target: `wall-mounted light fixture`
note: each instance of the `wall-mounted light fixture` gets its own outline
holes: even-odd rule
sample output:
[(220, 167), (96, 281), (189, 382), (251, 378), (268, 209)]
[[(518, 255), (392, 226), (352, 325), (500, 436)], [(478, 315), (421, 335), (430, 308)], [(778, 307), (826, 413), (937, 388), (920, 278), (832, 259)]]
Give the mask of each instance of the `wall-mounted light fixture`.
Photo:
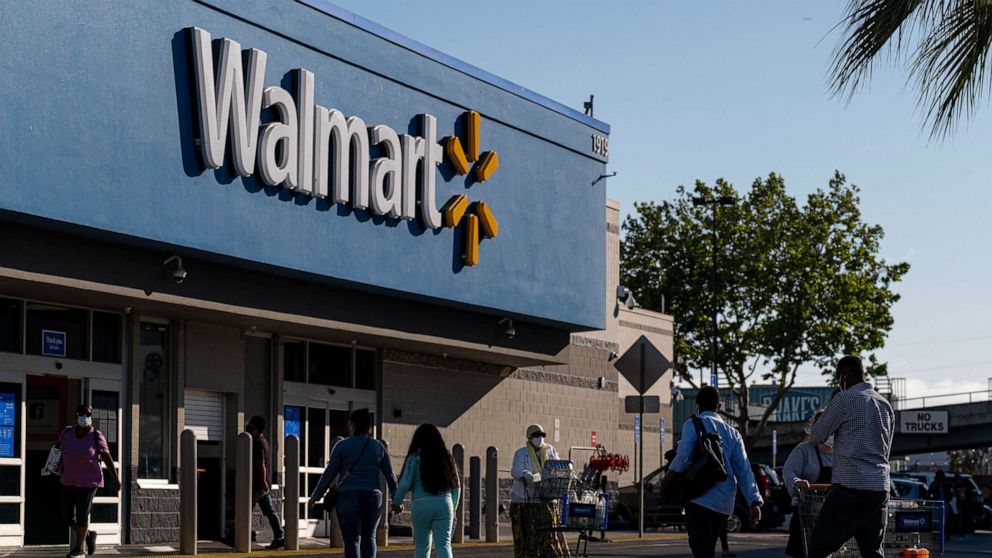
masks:
[(174, 255), (166, 259), (162, 265), (167, 266), (174, 261), (177, 265), (170, 275), (173, 281), (177, 284), (182, 284), (188, 276), (187, 272), (183, 266), (181, 257)]
[(517, 332), (514, 326), (511, 318), (505, 317), (498, 322), (498, 324), (501, 328), (502, 333), (506, 336), (507, 339), (513, 339)]

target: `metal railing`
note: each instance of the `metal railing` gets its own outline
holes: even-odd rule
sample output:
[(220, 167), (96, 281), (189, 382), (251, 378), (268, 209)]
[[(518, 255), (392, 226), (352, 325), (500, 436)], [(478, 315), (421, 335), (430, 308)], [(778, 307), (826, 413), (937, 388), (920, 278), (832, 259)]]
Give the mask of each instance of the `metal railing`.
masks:
[(960, 393), (932, 395), (912, 398), (898, 399), (894, 401), (896, 410), (920, 409), (935, 406), (939, 406), (965, 404), (992, 401), (992, 389), (988, 390)]

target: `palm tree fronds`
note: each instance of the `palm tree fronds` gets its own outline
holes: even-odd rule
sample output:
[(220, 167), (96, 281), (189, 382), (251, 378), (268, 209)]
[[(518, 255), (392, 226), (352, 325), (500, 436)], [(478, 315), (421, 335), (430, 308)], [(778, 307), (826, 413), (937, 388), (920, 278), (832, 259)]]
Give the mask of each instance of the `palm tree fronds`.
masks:
[(945, 5), (938, 22), (918, 47), (911, 69), (911, 75), (916, 81), (919, 91), (919, 104), (926, 112), (926, 120), (931, 124), (931, 139), (946, 136), (963, 116), (969, 116), (973, 114), (984, 93), (989, 51), (992, 40), (992, 0), (962, 0)]
[(933, 21), (940, 10), (938, 5), (944, 4), (943, 0), (850, 0), (844, 19), (836, 26), (843, 28), (842, 37), (833, 55), (829, 81), (832, 94), (850, 98), (868, 79), (883, 50), (889, 48), (889, 54), (896, 60), (902, 53), (904, 44), (911, 38), (913, 31)]

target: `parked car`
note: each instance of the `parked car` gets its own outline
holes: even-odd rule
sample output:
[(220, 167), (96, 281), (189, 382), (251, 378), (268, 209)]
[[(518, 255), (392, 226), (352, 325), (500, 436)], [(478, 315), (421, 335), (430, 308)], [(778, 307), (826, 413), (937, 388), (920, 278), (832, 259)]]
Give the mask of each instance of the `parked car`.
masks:
[(893, 497), (897, 499), (927, 500), (928, 486), (923, 482), (914, 478), (910, 478), (892, 477), (893, 491)]
[[(992, 524), (992, 508), (987, 504), (980, 488), (972, 476), (966, 473), (946, 473), (953, 483), (955, 477), (959, 476), (968, 494), (967, 499), (964, 504), (957, 502), (959, 512), (963, 514), (960, 521), (952, 520), (948, 528), (951, 532), (956, 533), (962, 531), (966, 532), (974, 529), (989, 528)], [(902, 479), (909, 479), (918, 481), (928, 487), (933, 483), (936, 473), (932, 471), (910, 471), (893, 473), (892, 477), (894, 484)]]
[[(782, 524), (789, 510), (789, 497), (777, 475), (769, 465), (752, 463), (751, 468), (760, 492), (765, 502), (762, 508), (762, 519), (756, 529), (761, 530), (775, 528)], [(685, 523), (684, 510), (682, 506), (661, 503), (659, 486), (666, 470), (659, 468), (644, 477), (645, 526), (653, 528), (672, 527), (683, 527)], [(634, 484), (619, 488), (613, 510), (614, 515), (619, 521), (638, 522), (638, 482)], [(739, 490), (734, 512), (728, 520), (728, 531), (737, 532), (753, 530), (749, 519), (750, 511)]]
[[(762, 519), (753, 530), (766, 530), (778, 527), (784, 523), (786, 516), (791, 510), (791, 498), (776, 472), (770, 465), (751, 463), (752, 472), (761, 495), (765, 503), (762, 507)], [(750, 508), (739, 490), (738, 492), (734, 511), (728, 519), (728, 532), (734, 533), (752, 530), (750, 519)]]

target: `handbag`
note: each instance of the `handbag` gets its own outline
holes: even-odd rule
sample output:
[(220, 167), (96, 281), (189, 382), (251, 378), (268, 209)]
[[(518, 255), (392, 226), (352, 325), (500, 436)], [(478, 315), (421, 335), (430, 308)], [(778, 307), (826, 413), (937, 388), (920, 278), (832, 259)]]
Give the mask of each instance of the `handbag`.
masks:
[(53, 445), (50, 449), (48, 455), (45, 465), (41, 471), (41, 476), (47, 476), (52, 475), (61, 476), (64, 468), (61, 450), (57, 446)]
[(372, 437), (367, 437), (362, 449), (348, 470), (338, 481), (335, 485), (330, 487), (324, 496), (322, 503), (323, 508), (327, 513), (331, 513), (335, 509), (338, 496), (339, 488), (356, 467), (369, 443)]

